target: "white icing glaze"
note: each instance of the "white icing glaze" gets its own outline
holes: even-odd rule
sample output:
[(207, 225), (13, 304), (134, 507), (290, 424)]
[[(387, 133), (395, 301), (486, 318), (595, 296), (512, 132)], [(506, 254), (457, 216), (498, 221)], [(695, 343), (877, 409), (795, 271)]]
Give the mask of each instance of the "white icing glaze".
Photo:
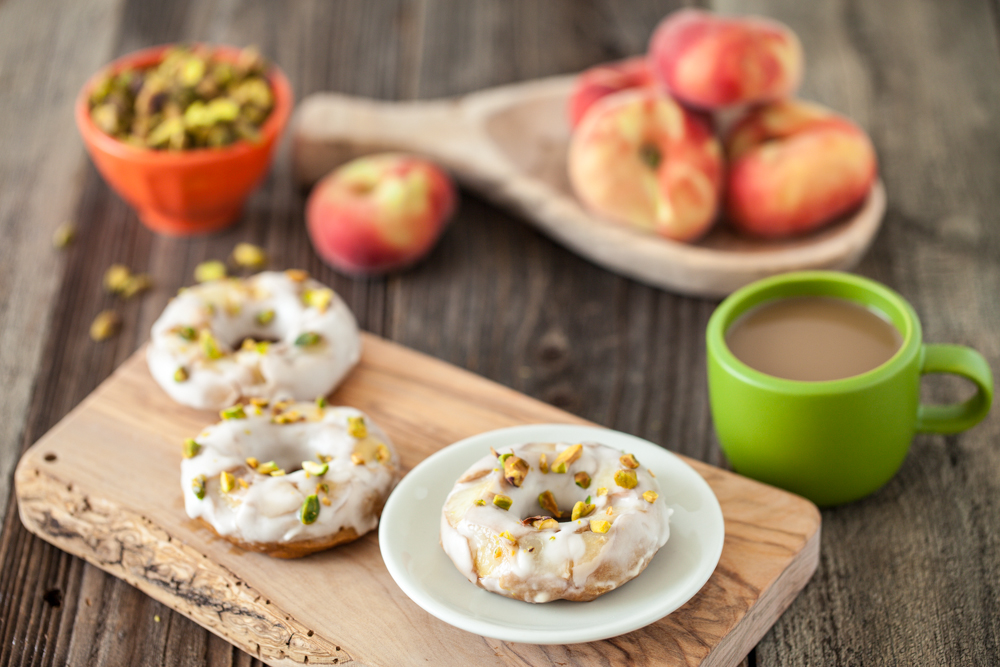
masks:
[[(386, 434), (358, 410), (346, 407), (319, 408), (313, 403), (295, 403), (285, 407), (284, 415), (296, 410), (308, 420), (281, 425), (272, 421), (273, 410), (265, 407), (258, 416), (253, 405), (245, 406), (246, 418), (224, 420), (206, 429), (194, 439), (202, 447), (197, 455), (182, 462), (181, 481), (187, 514), (192, 518), (205, 519), (220, 535), (244, 542), (264, 544), (287, 543), (326, 537), (349, 527), (361, 535), (378, 526), (377, 514), (398, 479), (399, 458)], [(330, 505), (320, 503), (318, 517), (314, 523), (304, 524), (298, 516), (307, 495), (316, 494), (329, 497)], [(259, 474), (246, 463), (249, 456), (262, 463), (273, 461), (288, 473), (282, 476)], [(330, 458), (328, 471), (319, 478), (301, 469), (303, 461), (319, 461), (319, 455)], [(363, 417), (368, 437), (358, 439), (349, 434), (348, 417)], [(220, 476), (225, 471), (246, 482), (246, 489), (239, 484), (229, 493), (222, 492)], [(196, 497), (192, 481), (200, 475), (205, 477), (203, 500)], [(379, 443), (386, 445), (390, 458), (380, 462), (376, 455)], [(357, 450), (366, 461), (356, 465), (351, 457)], [(330, 493), (317, 492), (318, 483), (327, 483)]]
[[(571, 446), (567, 443), (530, 443), (502, 449), (499, 453), (511, 452), (529, 464), (529, 471), (519, 488), (505, 481), (501, 464), (490, 453), (467, 470), (450, 493), (443, 508), (441, 522), (441, 547), (467, 579), (493, 592), (531, 602), (545, 602), (556, 599), (591, 599), (639, 575), (669, 536), (669, 518), (672, 513), (661, 498), (650, 503), (641, 495), (647, 491), (659, 492), (658, 482), (643, 465), (635, 470), (638, 485), (629, 490), (615, 484), (614, 474), (623, 467), (619, 460), (623, 452), (599, 443), (583, 443), (582, 453), (565, 473), (541, 472), (538, 460), (544, 452), (550, 466), (559, 452)], [(529, 517), (551, 515), (539, 505), (538, 496), (550, 490), (564, 514), (557, 529), (540, 530), (521, 521)], [(576, 502), (587, 500), (597, 507), (592, 514), (571, 522), (569, 513)], [(590, 519), (606, 520), (612, 523), (607, 533), (591, 533)], [(506, 512), (491, 502), (498, 493), (512, 498), (512, 505)], [(573, 475), (582, 471), (588, 473), (592, 481), (586, 490), (577, 486)], [(516, 545), (500, 535), (506, 531), (516, 540)], [(607, 488), (607, 495), (598, 495), (598, 488)], [(486, 501), (484, 505), (475, 505), (476, 498)]]
[[(152, 376), (173, 399), (182, 404), (201, 409), (221, 409), (244, 397), (305, 400), (329, 394), (360, 359), (360, 339), (354, 315), (335, 293), (325, 310), (303, 304), (303, 291), (328, 289), (315, 280), (295, 281), (284, 272), (263, 272), (245, 279), (226, 279), (205, 283), (185, 290), (171, 301), (153, 326), (147, 357)], [(179, 334), (182, 327), (210, 331), (224, 355), (218, 359), (207, 358), (200, 340), (187, 340)], [(262, 355), (258, 350), (237, 349), (245, 338), (275, 340)], [(321, 340), (315, 345), (297, 346), (294, 341), (307, 331), (319, 334)], [(256, 319), (259, 313), (274, 310), (273, 320), (261, 325)], [(174, 378), (179, 367), (184, 369), (189, 377), (180, 383)]]

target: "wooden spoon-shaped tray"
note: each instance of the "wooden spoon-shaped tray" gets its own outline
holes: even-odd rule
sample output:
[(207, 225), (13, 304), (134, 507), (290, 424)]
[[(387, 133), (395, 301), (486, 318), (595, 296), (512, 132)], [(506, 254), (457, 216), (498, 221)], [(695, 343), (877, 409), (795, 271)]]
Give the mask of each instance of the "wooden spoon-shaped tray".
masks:
[(683, 244), (607, 222), (589, 213), (571, 192), (566, 169), (566, 156), (570, 135), (566, 104), (575, 76), (562, 76), (498, 87), (451, 99), (415, 102), (384, 102), (330, 93), (313, 94), (302, 101), (293, 121), (293, 157), (296, 179), (310, 185), (342, 162), (362, 154), (391, 150), (419, 153), (447, 167), (465, 184), (498, 203), (514, 210), (555, 240), (584, 257), (612, 271), (673, 292), (702, 297), (721, 297), (755, 280), (775, 274), (802, 269), (849, 269), (856, 264), (879, 230), (887, 199), (880, 181), (855, 213), (815, 233), (779, 242), (753, 239), (736, 234), (721, 224), (696, 244)]

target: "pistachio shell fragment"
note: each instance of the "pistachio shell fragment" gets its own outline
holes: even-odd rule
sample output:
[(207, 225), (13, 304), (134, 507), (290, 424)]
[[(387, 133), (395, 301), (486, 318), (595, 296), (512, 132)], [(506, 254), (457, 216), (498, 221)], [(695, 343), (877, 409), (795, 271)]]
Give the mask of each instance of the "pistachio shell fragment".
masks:
[(91, 339), (96, 342), (101, 342), (117, 334), (121, 326), (121, 317), (115, 312), (110, 310), (106, 310), (99, 313), (92, 323), (89, 332)]
[(561, 518), (562, 514), (551, 491), (547, 490), (538, 495), (538, 499), (539, 505), (545, 510), (549, 512), (557, 518)]
[(229, 493), (234, 489), (236, 484), (235, 477), (230, 473), (224, 470), (220, 475), (220, 488), (225, 493)]
[(614, 479), (617, 485), (627, 489), (633, 489), (637, 484), (637, 477), (634, 470), (626, 470), (622, 469), (615, 472)]
[(300, 509), (299, 516), (301, 523), (308, 525), (313, 523), (317, 520), (320, 510), (319, 498), (315, 493), (306, 497)]
[(302, 461), (302, 467), (307, 473), (318, 477), (324, 475), (328, 472), (329, 466), (327, 463), (319, 463), (312, 461)]
[(199, 340), (202, 347), (202, 350), (206, 357), (214, 360), (222, 358), (225, 355), (219, 347), (217, 342), (213, 335), (206, 329), (203, 329), (199, 335)]
[(240, 419), (245, 419), (247, 418), (242, 404), (236, 404), (220, 411), (220, 415), (223, 420)]
[(189, 375), (187, 371), (184, 367), (178, 367), (174, 374), (174, 378), (175, 382), (179, 383), (183, 383), (189, 379)]
[(347, 417), (348, 427), (347, 429), (350, 436), (360, 440), (366, 438), (368, 435), (364, 417), (360, 416)]
[(304, 332), (297, 337), (294, 343), (296, 346), (303, 347), (313, 346), (320, 342), (321, 336), (315, 332)]
[(268, 475), (278, 470), (279, 469), (275, 461), (272, 460), (255, 466), (257, 473), (264, 475)]
[(183, 441), (182, 450), (182, 454), (184, 458), (189, 459), (194, 457), (200, 452), (201, 446), (193, 438), (188, 438)]
[(627, 468), (632, 469), (638, 468), (639, 464), (634, 455), (630, 453), (621, 456), (619, 460), (622, 465)]
[(589, 523), (591, 531), (595, 533), (607, 533), (609, 530), (611, 525), (609, 521), (597, 519), (591, 519)]
[(497, 507), (505, 511), (509, 510), (512, 504), (512, 499), (505, 495), (497, 494), (493, 499), (493, 504)]
[(258, 313), (255, 317), (255, 319), (258, 324), (265, 325), (269, 324), (274, 319), (275, 315), (275, 311), (272, 309), (268, 309)]
[(539, 467), (540, 471), (544, 474), (549, 474), (549, 466), (547, 461), (547, 457), (545, 453), (541, 453), (539, 459)]
[(267, 255), (263, 249), (253, 244), (243, 242), (236, 245), (232, 252), (232, 260), (237, 266), (245, 268), (256, 269), (263, 267), (267, 261)]
[(196, 266), (194, 273), (195, 280), (200, 283), (223, 279), (227, 276), (227, 270), (225, 265), (222, 261), (216, 260), (210, 260), (201, 263)]
[(651, 490), (646, 490), (642, 495), (645, 500), (650, 503), (654, 503), (658, 497), (657, 493)]
[(551, 470), (557, 473), (566, 473), (569, 465), (576, 461), (582, 453), (582, 444), (574, 444), (561, 452), (552, 463)]
[(591, 479), (588, 473), (582, 471), (575, 474), (574, 478), (576, 485), (584, 489), (588, 489), (591, 483)]
[(205, 491), (206, 477), (203, 475), (198, 475), (192, 479), (192, 488), (194, 495), (200, 500), (205, 498)]
[(529, 470), (527, 462), (514, 455), (510, 455), (503, 460), (503, 467), (505, 480), (517, 488), (521, 486)]
[(596, 508), (594, 504), (589, 504), (583, 501), (578, 501), (573, 507), (570, 519), (574, 521), (580, 518), (585, 517), (594, 512)]

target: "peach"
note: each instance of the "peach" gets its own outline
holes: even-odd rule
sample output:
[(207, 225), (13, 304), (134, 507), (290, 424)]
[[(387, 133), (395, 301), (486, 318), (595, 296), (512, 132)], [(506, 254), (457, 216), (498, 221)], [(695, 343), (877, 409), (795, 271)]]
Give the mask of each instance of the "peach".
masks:
[(648, 89), (633, 89), (606, 96), (594, 104), (572, 136), (568, 158), (570, 181), (577, 195), (592, 211), (612, 221), (657, 233), (667, 238), (682, 241), (694, 240), (707, 231), (717, 214), (722, 176), (721, 148), (704, 119), (683, 108), (673, 99)]
[(760, 17), (724, 18), (703, 10), (685, 9), (668, 15), (654, 31), (649, 48), (649, 60), (652, 71), (664, 88), (682, 102), (701, 109), (714, 110), (730, 106), (762, 103), (790, 96), (799, 87), (803, 69), (802, 47), (796, 35), (786, 25)]
[(389, 153), (358, 158), (341, 166), (319, 181), (309, 196), (306, 211), (307, 228), (314, 247), (322, 259), (336, 269), (351, 275), (371, 275), (404, 268), (424, 257), (436, 243), (454, 209), (456, 200), (455, 187), (447, 174), (431, 162), (409, 155)]
[(632, 88), (658, 87), (645, 55), (632, 58), (604, 64), (585, 70), (577, 78), (568, 102), (568, 111), (572, 127), (576, 127), (592, 104), (603, 97), (613, 93)]
[(877, 176), (877, 160), (871, 141), (863, 131), (848, 119), (820, 105), (799, 100), (785, 100), (760, 107), (752, 111), (734, 126), (726, 141), (727, 156), (730, 163), (725, 204), (728, 221), (738, 229), (758, 236), (781, 237), (807, 232), (832, 221), (860, 205), (867, 195)]

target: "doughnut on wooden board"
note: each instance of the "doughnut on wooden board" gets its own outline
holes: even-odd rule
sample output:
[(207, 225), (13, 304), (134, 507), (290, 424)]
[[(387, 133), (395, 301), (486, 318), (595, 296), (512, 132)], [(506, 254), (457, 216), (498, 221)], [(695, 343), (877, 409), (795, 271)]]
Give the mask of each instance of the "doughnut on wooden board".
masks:
[[(217, 420), (217, 415), (177, 406), (151, 379), (141, 349), (23, 455), (14, 477), (20, 516), (29, 531), (131, 584), (270, 665), (365, 664), (373, 667), (415, 664), (452, 665), (693, 665), (728, 667), (740, 662), (802, 589), (819, 563), (820, 514), (808, 500), (694, 460), (686, 460), (709, 482), (720, 502), (726, 522), (726, 537), (720, 563), (705, 587), (687, 604), (654, 624), (612, 640), (567, 646), (510, 644), (469, 634), (435, 619), (409, 600), (394, 583), (381, 560), (375, 531), (349, 544), (302, 559), (280, 560), (238, 549), (185, 515), (179, 481), (182, 440)], [(523, 423), (587, 423), (565, 412), (436, 359), (366, 333), (362, 361), (332, 399), (333, 404), (350, 404), (370, 414), (393, 438), (407, 470), (437, 449), (478, 432)]]
[(312, 94), (300, 103), (293, 120), (293, 161), (296, 178), (302, 185), (310, 185), (342, 162), (359, 155), (388, 150), (405, 151), (424, 155), (448, 168), (457, 178), (486, 197), (513, 210), (560, 244), (606, 269), (666, 290), (693, 296), (720, 297), (758, 279), (788, 271), (810, 269), (849, 269), (856, 265), (873, 240), (881, 224), (886, 205), (885, 187), (878, 181), (860, 209), (825, 229), (793, 239), (776, 241), (758, 240), (736, 234), (720, 223), (696, 244), (683, 244), (604, 221), (588, 212), (572, 193), (567, 176), (566, 156), (570, 133), (565, 105), (575, 76), (562, 76), (508, 85), (445, 100), (410, 102), (384, 102), (330, 93)]

